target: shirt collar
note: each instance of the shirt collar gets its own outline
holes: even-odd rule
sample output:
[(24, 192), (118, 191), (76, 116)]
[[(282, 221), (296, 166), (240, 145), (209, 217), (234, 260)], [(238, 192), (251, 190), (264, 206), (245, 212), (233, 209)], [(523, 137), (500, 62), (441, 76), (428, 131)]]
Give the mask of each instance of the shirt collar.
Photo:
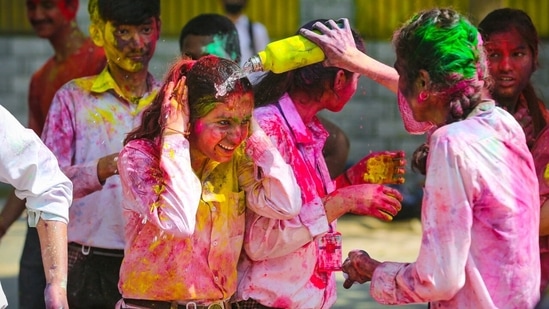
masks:
[(146, 81), (149, 86), (150, 91), (148, 92), (136, 102), (133, 102), (129, 99), (124, 96), (119, 86), (113, 78), (108, 69), (108, 67), (105, 67), (102, 72), (100, 72), (89, 86), (89, 91), (95, 93), (101, 93), (110, 92), (116, 95), (120, 99), (128, 103), (137, 103), (138, 107), (144, 107), (149, 105), (154, 99), (158, 91), (158, 87), (156, 87), (156, 83), (152, 74), (148, 73)]
[(489, 99), (481, 101), (472, 111), (471, 111), (467, 117), (468, 118), (474, 117), (481, 114), (488, 112), (491, 112), (496, 106), (494, 101), (490, 99)]
[(312, 144), (319, 140), (325, 141), (329, 135), (316, 116), (313, 119), (309, 124), (305, 124), (297, 111), (293, 102), (289, 95), (286, 93), (279, 99), (279, 104), (281, 112), (285, 119), (290, 130), (296, 138), (296, 142), (304, 144)]

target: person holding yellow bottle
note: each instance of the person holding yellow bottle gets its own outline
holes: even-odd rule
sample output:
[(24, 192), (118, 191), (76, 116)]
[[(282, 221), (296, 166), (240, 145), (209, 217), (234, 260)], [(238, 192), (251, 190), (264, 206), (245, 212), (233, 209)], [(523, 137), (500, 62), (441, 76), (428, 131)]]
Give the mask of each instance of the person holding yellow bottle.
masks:
[[(251, 212), (247, 213), (244, 249), (239, 266), (239, 283), (236, 296), (236, 308), (329, 308), (336, 302), (336, 288), (335, 271), (341, 270), (341, 237), (336, 228), (337, 218), (347, 213), (372, 216), (389, 222), (401, 208), (401, 195), (396, 189), (380, 184), (369, 184), (364, 181), (365, 168), (370, 158), (366, 158), (348, 172), (341, 175), (341, 179), (348, 177), (351, 184), (342, 180), (338, 183), (331, 179), (322, 150), (328, 134), (317, 116), (321, 110), (340, 111), (357, 90), (358, 75), (343, 69), (324, 67), (320, 62), (278, 74), (270, 70), (254, 87), (256, 106), (254, 117), (263, 130), (269, 135), (286, 161), (291, 165), (302, 193), (302, 209), (297, 217), (286, 220), (269, 219)], [(402, 182), (401, 160), (396, 159), (395, 164), (390, 160), (391, 174), (381, 182)], [(354, 37), (357, 48), (364, 50), (363, 41), (356, 32)], [(310, 27), (315, 21), (304, 26)]]

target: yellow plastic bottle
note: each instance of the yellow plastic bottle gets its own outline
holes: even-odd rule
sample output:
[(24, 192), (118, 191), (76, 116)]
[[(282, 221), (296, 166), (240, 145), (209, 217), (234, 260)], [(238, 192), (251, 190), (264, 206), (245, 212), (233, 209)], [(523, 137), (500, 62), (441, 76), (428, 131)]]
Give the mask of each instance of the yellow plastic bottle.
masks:
[(265, 71), (271, 71), (275, 73), (282, 73), (308, 65), (320, 62), (324, 60), (325, 56), (321, 48), (301, 35), (296, 35), (287, 38), (269, 43), (264, 50), (251, 57), (243, 66), (244, 71), (256, 72)]
[[(269, 43), (264, 50), (251, 57), (243, 66), (243, 71), (247, 73), (266, 71), (271, 71), (275, 73), (283, 73), (295, 69), (320, 62), (324, 60), (325, 56), (321, 48), (310, 40), (301, 35), (295, 35), (291, 37)], [(338, 27), (343, 27), (343, 23), (339, 21), (335, 21)], [(326, 21), (324, 25), (331, 27), (330, 23)], [(320, 33), (316, 30), (312, 30), (318, 33)]]

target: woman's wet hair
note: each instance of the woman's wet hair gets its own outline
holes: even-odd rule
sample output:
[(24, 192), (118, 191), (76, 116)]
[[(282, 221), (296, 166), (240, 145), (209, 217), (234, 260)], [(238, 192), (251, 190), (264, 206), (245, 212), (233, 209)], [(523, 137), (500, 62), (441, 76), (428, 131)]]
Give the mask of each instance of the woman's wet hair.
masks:
[[(261, 79), (254, 87), (254, 91), (256, 106), (264, 106), (277, 102), (283, 94), (287, 92), (291, 93), (297, 90), (309, 93), (313, 98), (317, 99), (322, 95), (326, 88), (326, 82), (332, 83), (329, 87), (333, 87), (333, 83), (337, 72), (342, 69), (335, 67), (326, 67), (321, 63), (317, 63), (279, 74), (272, 72), (265, 73)], [(357, 48), (365, 53), (364, 41), (357, 31), (352, 30)], [(326, 19), (317, 19), (304, 24), (301, 28), (314, 30), (313, 25), (317, 22), (326, 22)], [(347, 76), (350, 77), (353, 73), (344, 69)]]
[(228, 98), (234, 95), (243, 95), (247, 93), (252, 94), (253, 92), (252, 86), (247, 77), (242, 77), (236, 78), (234, 82), (221, 97), (217, 88), (230, 78), (242, 74), (241, 68), (236, 62), (215, 56), (209, 55), (196, 60), (184, 58), (178, 60), (170, 69), (166, 76), (163, 84), (151, 105), (143, 112), (142, 124), (127, 135), (124, 144), (134, 139), (138, 139), (143, 138), (151, 140), (161, 135), (163, 129), (165, 128), (167, 116), (166, 111), (161, 108), (170, 82), (176, 84), (182, 77), (186, 78), (185, 84), (187, 88), (190, 122), (192, 123), (198, 119), (203, 117), (213, 110), (218, 103), (226, 102)]

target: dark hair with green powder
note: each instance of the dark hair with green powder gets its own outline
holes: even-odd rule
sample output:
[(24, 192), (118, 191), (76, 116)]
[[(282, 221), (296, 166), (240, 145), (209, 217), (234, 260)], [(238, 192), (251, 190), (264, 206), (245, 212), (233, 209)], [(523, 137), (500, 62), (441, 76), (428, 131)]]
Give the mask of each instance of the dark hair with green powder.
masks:
[(393, 42), (398, 58), (404, 66), (403, 73), (408, 84), (406, 89), (413, 89), (412, 84), (419, 75), (419, 70), (423, 69), (429, 73), (432, 82), (430, 86), (431, 90), (436, 91), (448, 98), (451, 107), (447, 124), (464, 118), (479, 103), (481, 91), (484, 86), (484, 78), (488, 76), (486, 59), (480, 36), (477, 29), (464, 17), (452, 9), (433, 9), (428, 11), (424, 11), (416, 15), (404, 26), (393, 35)]
[[(486, 59), (480, 35), (477, 29), (463, 16), (451, 9), (437, 8), (418, 13), (393, 35), (393, 43), (397, 57), (397, 61), (402, 68), (401, 77), (407, 82), (404, 92), (413, 90), (413, 84), (419, 76), (419, 71), (424, 70), (428, 72), (432, 83), (427, 86), (431, 91), (435, 91), (449, 103), (449, 112), (446, 124), (465, 119), (468, 115), (480, 101), (482, 90), (485, 85), (484, 79), (488, 77)], [(425, 162), (428, 150), (423, 144), (414, 154), (411, 167), (425, 174)]]

